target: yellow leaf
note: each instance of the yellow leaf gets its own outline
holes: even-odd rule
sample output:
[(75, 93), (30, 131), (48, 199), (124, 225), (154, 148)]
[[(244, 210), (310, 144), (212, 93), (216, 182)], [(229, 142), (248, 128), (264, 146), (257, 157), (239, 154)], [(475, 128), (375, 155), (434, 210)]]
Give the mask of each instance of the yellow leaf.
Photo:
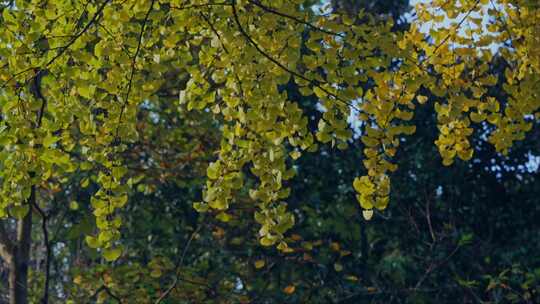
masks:
[(370, 220), (372, 218), (373, 214), (373, 209), (368, 209), (370, 210), (363, 210), (362, 213), (365, 220)]
[(377, 288), (373, 287), (367, 287), (367, 291), (370, 293), (373, 293), (377, 291)]
[(292, 240), (294, 241), (298, 241), (302, 240), (302, 237), (300, 235), (296, 234), (292, 234), (291, 237)]
[(294, 251), (294, 249), (289, 247), (287, 247), (280, 250), (284, 253), (293, 253)]
[(117, 247), (118, 248), (113, 248), (105, 249), (103, 253), (103, 257), (104, 257), (106, 261), (111, 262), (116, 260), (121, 256), (122, 252), (121, 248)]
[(78, 203), (75, 201), (71, 201), (69, 205), (69, 209), (73, 210), (77, 210), (79, 207)]
[(428, 99), (428, 97), (422, 95), (418, 95), (417, 98), (418, 102), (421, 104), (427, 103), (426, 102)]
[(228, 222), (230, 221), (232, 217), (228, 214), (224, 212), (220, 212), (216, 217), (216, 219), (217, 219), (223, 222)]
[(272, 240), (266, 237), (262, 237), (260, 240), (260, 244), (264, 246), (270, 246), (274, 244), (275, 242)]
[(340, 250), (340, 256), (347, 256), (351, 254), (351, 251), (346, 250), (342, 250), (341, 252)]
[(283, 289), (283, 292), (287, 294), (292, 294), (294, 293), (296, 288), (295, 287), (294, 285), (289, 285)]
[(88, 236), (85, 237), (86, 242), (90, 248), (96, 248), (100, 247), (101, 243), (99, 241), (96, 237)]
[(264, 267), (265, 265), (265, 261), (263, 260), (258, 260), (254, 262), (254, 265), (256, 269), (259, 269)]
[(162, 276), (162, 273), (160, 269), (155, 269), (150, 272), (150, 276), (154, 278), (158, 278)]
[(291, 157), (292, 158), (295, 160), (297, 159), (301, 156), (301, 152), (297, 151), (292, 151), (294, 152), (290, 152), (289, 154)]

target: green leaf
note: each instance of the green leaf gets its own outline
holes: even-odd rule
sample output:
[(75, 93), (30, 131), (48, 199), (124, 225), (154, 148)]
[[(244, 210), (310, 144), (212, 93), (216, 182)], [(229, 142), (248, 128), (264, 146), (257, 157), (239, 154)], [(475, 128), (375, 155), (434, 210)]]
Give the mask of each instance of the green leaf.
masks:
[(95, 237), (90, 236), (86, 236), (85, 239), (86, 242), (90, 248), (94, 248), (95, 249), (100, 247), (101, 245), (101, 244), (97, 238)]
[(162, 271), (159, 269), (155, 269), (150, 272), (150, 276), (153, 278), (158, 278), (162, 276)]
[(258, 269), (262, 268), (264, 267), (266, 263), (265, 264), (265, 260), (261, 260), (263, 259), (259, 260), (256, 260), (254, 263), (255, 268)]
[(220, 212), (216, 217), (216, 219), (217, 219), (223, 222), (228, 222), (230, 221), (232, 217), (228, 214), (224, 212)]
[(11, 211), (12, 216), (19, 220), (24, 218), (28, 213), (29, 211), (29, 206), (25, 204), (26, 205), (18, 205), (12, 206)]
[(301, 152), (297, 151), (292, 151), (294, 152), (290, 152), (291, 159), (292, 157), (295, 161), (297, 159), (301, 156)]
[(212, 179), (216, 179), (219, 177), (220, 167), (220, 163), (218, 162), (214, 162), (210, 164), (207, 169), (207, 174), (208, 178)]
[(266, 236), (265, 236), (260, 239), (260, 244), (264, 246), (270, 246), (274, 244), (276, 242), (272, 240)]
[(103, 256), (107, 262), (112, 262), (116, 260), (120, 257), (122, 253), (122, 249), (119, 247), (115, 247), (117, 248), (108, 248), (103, 251)]
[(59, 138), (54, 136), (50, 134), (46, 134), (48, 135), (43, 139), (43, 146), (47, 148), (51, 146), (58, 141)]
[(71, 201), (69, 205), (69, 208), (72, 210), (78, 210), (79, 206), (80, 205), (76, 202), (78, 201)]

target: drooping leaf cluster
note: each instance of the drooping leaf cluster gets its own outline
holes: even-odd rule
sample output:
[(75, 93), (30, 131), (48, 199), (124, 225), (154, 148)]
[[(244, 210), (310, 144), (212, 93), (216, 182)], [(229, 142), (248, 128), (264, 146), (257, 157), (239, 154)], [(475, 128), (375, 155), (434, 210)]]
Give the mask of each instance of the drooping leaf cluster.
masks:
[[(404, 136), (413, 134), (417, 127), (410, 122), (417, 108), (434, 103), (438, 118), (439, 137), (435, 142), (445, 165), (451, 165), (457, 157), (465, 161), (473, 158), (474, 148), (469, 141), (475, 124), (493, 130), (488, 137), (499, 152), (505, 153), (531, 129), (532, 121), (538, 120), (540, 71), (539, 24), (540, 10), (534, 1), (514, 0), (491, 2), (487, 0), (434, 1), (416, 6), (417, 19), (405, 33), (394, 32), (392, 18), (375, 18), (366, 13), (317, 15), (303, 9), (301, 1), (125, 1), (107, 0), (94, 3), (74, 0), (40, 3), (33, 1), (17, 1), (2, 10), (0, 34), (1, 176), (0, 216), (24, 217), (30, 208), (27, 202), (34, 188), (59, 188), (75, 174), (87, 173), (80, 186), (97, 185), (91, 196), (92, 210), (99, 232), (86, 238), (89, 247), (103, 248), (104, 258), (113, 261), (121, 255), (122, 249), (115, 245), (122, 222), (116, 211), (127, 204), (129, 188), (137, 183), (137, 176), (129, 176), (124, 157), (145, 132), (136, 126), (141, 108), (161, 109), (165, 91), (177, 96), (176, 107), (213, 113), (222, 133), (216, 160), (208, 166), (206, 185), (200, 202), (193, 204), (198, 211), (211, 213), (226, 223), (231, 217), (229, 210), (242, 199), (249, 199), (256, 208), (254, 218), (260, 226), (258, 234), (261, 244), (289, 251), (284, 233), (296, 223), (293, 214), (287, 210), (288, 181), (295, 176), (294, 160), (328, 142), (344, 150), (354, 138), (348, 119), (361, 121), (360, 139), (365, 146), (360, 162), (366, 168), (366, 175), (351, 179), (366, 219), (371, 218), (374, 209), (385, 210), (390, 200), (390, 173), (398, 169), (393, 160)], [(303, 96), (313, 97), (323, 113), (313, 133), (298, 101), (290, 98), (283, 87), (294, 82)], [(489, 64), (496, 56), (507, 64), (503, 85), (504, 94), (493, 94), (492, 88), (502, 80), (494, 74)], [(433, 24), (427, 39), (420, 27)]]

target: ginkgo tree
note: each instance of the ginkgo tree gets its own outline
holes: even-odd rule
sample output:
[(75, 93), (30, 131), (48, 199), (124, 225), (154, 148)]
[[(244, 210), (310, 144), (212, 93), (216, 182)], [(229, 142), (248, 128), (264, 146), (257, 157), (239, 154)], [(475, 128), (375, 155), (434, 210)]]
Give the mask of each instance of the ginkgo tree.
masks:
[[(364, 158), (357, 161), (366, 168), (367, 176), (350, 177), (366, 219), (373, 217), (373, 210), (384, 210), (390, 202), (391, 173), (398, 168), (392, 161), (403, 137), (416, 131), (410, 122), (417, 107), (433, 103), (438, 119), (439, 137), (436, 142), (444, 165), (451, 165), (457, 158), (467, 161), (475, 151), (469, 140), (475, 124), (492, 129), (489, 139), (500, 153), (507, 153), (515, 141), (523, 139), (539, 116), (540, 48), (540, 8), (534, 0), (434, 0), (416, 5), (417, 18), (403, 34), (392, 31), (395, 22), (390, 18), (374, 17), (362, 12), (357, 16), (342, 14), (314, 14), (302, 8), (303, 1), (232, 0), (228, 1), (135, 0), (71, 1), (8, 1), (1, 4), (0, 51), (0, 154), (1, 174), (0, 217), (18, 219), (18, 235), (12, 240), (4, 230), (0, 231), (0, 254), (13, 270), (11, 280), (14, 303), (23, 303), (26, 293), (15, 282), (25, 281), (33, 210), (45, 221), (43, 189), (63, 187), (73, 174), (88, 173), (90, 177), (81, 183), (84, 188), (90, 181), (100, 186), (90, 199), (99, 233), (85, 237), (88, 246), (101, 249), (105, 260), (114, 261), (123, 253), (119, 243), (122, 220), (116, 212), (129, 202), (128, 192), (134, 183), (121, 156), (140, 135), (136, 127), (138, 111), (142, 105), (160, 104), (162, 87), (178, 86), (178, 106), (191, 111), (211, 111), (220, 125), (221, 141), (216, 160), (207, 167), (208, 179), (200, 201), (192, 204), (197, 211), (210, 213), (225, 222), (231, 217), (227, 210), (246, 194), (257, 209), (253, 216), (260, 225), (260, 244), (290, 251), (283, 236), (294, 224), (294, 215), (288, 211), (286, 201), (290, 191), (286, 182), (295, 176), (294, 160), (326, 143), (345, 150), (355, 135), (347, 120), (360, 120)], [(283, 87), (293, 82), (304, 96), (315, 96), (322, 113), (317, 132), (309, 132), (308, 121), (297, 101), (288, 97)], [(496, 55), (507, 61), (503, 98), (490, 89), (501, 81), (490, 69), (489, 63)], [(420, 29), (430, 22), (435, 24), (427, 34)], [(188, 75), (181, 85), (172, 80)]]

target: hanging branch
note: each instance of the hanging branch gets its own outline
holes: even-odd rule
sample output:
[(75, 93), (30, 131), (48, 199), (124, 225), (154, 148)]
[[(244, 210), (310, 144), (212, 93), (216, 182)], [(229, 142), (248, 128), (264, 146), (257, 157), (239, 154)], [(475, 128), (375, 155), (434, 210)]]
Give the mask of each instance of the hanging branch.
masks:
[(106, 6), (112, 0), (105, 0), (102, 4), (97, 10), (90, 21), (86, 25), (79, 33), (75, 34), (71, 40), (65, 45), (59, 48), (59, 50), (56, 55), (52, 58), (42, 67), (31, 67), (24, 70), (16, 73), (2, 84), (1, 88), (3, 88), (10, 82), (18, 76), (26, 73), (30, 71), (35, 70), (40, 71), (51, 65), (53, 63), (59, 58), (84, 34), (88, 31), (91, 26), (95, 23)]
[(317, 26), (309, 22), (304, 21), (298, 18), (284, 13), (276, 10), (270, 7), (264, 5), (258, 1), (254, 0), (248, 0), (248, 2), (262, 9), (267, 12), (292, 20), (300, 24), (302, 24), (316, 31), (317, 31), (330, 35), (341, 37), (345, 37), (345, 35), (340, 33), (334, 32)]
[(301, 79), (318, 88), (326, 94), (333, 97), (337, 100), (354, 109), (360, 111), (356, 106), (349, 102), (341, 98), (337, 95), (331, 92), (325, 88), (321, 86), (320, 82), (312, 79), (310, 79), (296, 71), (290, 69), (267, 53), (260, 47), (246, 31), (242, 25), (239, 19), (238, 14), (236, 7), (236, 0), (232, 0), (232, 9), (234, 20), (237, 25), (240, 32), (245, 38), (260, 54), (279, 67), (290, 74)]
[(92, 18), (81, 31), (72, 38), (65, 46), (61, 47), (59, 52), (52, 58), (48, 61), (45, 67), (49, 66), (55, 61), (85, 33), (86, 33), (91, 26), (95, 23), (101, 14), (105, 7), (111, 0), (105, 0), (101, 5), (93, 16)]
[(215, 6), (230, 6), (231, 4), (227, 2), (223, 2), (219, 3), (213, 3), (199, 4), (195, 4), (177, 7), (178, 6), (170, 6), (171, 9), (182, 10), (184, 10), (196, 8), (201, 8)]
[[(49, 234), (47, 226), (48, 217), (44, 211), (40, 207), (35, 197), (36, 185), (32, 185), (32, 193), (34, 193), (34, 199), (30, 201), (31, 205), (39, 214), (42, 220), (41, 225), (44, 241), (46, 253), (45, 266), (45, 278), (43, 294), (41, 300), (41, 304), (48, 304), (49, 294), (50, 270), (51, 248), (49, 240)], [(31, 91), (34, 95), (36, 99), (41, 100), (41, 106), (37, 115), (37, 119), (35, 123), (35, 130), (39, 129), (41, 127), (45, 110), (47, 105), (47, 101), (42, 92), (42, 82), (43, 76), (47, 74), (47, 70), (37, 70), (32, 83)], [(36, 173), (31, 172), (31, 176)]]
[(119, 126), (122, 121), (122, 118), (128, 103), (132, 87), (133, 77), (134, 77), (136, 61), (140, 51), (143, 37), (147, 22), (148, 22), (149, 16), (154, 6), (155, 0), (152, 0), (149, 8), (143, 20), (141, 30), (139, 34), (137, 47), (131, 63), (131, 70), (128, 82), (128, 86), (124, 102), (121, 108), (119, 117), (118, 124), (115, 131), (115, 137), (114, 142), (118, 139)]
[(480, 0), (476, 0), (476, 1), (472, 7), (467, 11), (465, 15), (449, 34), (436, 46), (431, 55), (426, 58), (425, 62), (426, 62), (436, 54), (436, 53), (439, 49), (441, 47), (450, 39), (453, 34), (458, 32), (461, 26), (469, 16), (476, 8), (480, 2)]

